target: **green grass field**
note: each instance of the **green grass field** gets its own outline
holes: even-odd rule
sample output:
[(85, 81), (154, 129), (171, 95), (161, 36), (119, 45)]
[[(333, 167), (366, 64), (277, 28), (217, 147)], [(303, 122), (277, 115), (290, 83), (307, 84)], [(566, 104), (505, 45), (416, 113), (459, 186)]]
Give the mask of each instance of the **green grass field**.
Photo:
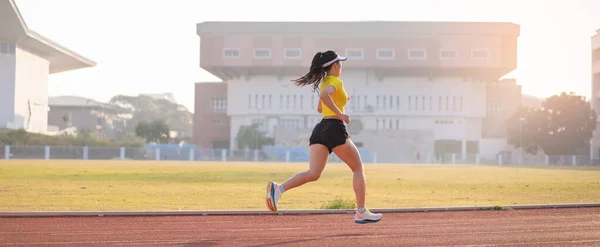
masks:
[[(0, 161), (0, 211), (72, 211), (137, 210), (266, 210), (264, 201), (266, 182), (270, 180), (282, 182), (295, 173), (306, 169), (308, 164), (278, 163), (250, 163), (119, 161), (43, 161)], [(448, 206), (476, 206), (561, 203), (589, 203), (600, 202), (600, 168), (567, 167), (557, 168), (535, 167), (526, 168), (522, 167), (414, 165), (367, 164), (365, 168), (368, 182), (367, 206), (371, 208), (390, 208)], [(320, 180), (286, 192), (280, 203), (280, 209), (318, 209), (338, 198), (352, 201), (354, 197), (351, 182), (352, 174), (344, 164), (332, 163), (327, 166)]]

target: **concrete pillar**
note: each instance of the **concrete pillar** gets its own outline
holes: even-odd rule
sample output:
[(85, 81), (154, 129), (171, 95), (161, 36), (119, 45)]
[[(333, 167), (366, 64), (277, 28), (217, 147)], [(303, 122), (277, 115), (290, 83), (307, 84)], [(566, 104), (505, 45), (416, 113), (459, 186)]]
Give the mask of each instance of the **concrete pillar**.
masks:
[(50, 158), (50, 148), (49, 146), (45, 146), (45, 160), (49, 160)]
[(189, 161), (194, 161), (195, 159), (195, 150), (191, 148), (190, 147), (189, 154)]
[(9, 160), (10, 158), (10, 147), (11, 146), (7, 145), (5, 147), (5, 160)]
[(259, 150), (254, 150), (254, 160), (256, 163), (259, 159)]
[(576, 166), (576, 157), (574, 154), (572, 157), (572, 166)]
[(87, 160), (89, 156), (89, 147), (85, 146), (83, 149), (83, 160)]
[(467, 151), (466, 148), (466, 143), (467, 143), (466, 139), (463, 139), (462, 142), (462, 150), (461, 150), (462, 152), (461, 157), (462, 155), (462, 160), (465, 160), (466, 158)]
[(124, 160), (125, 158), (125, 149), (124, 147), (120, 147), (120, 160)]
[(427, 158), (427, 163), (430, 164), (432, 163), (431, 157), (432, 159), (431, 155), (432, 157), (431, 153), (428, 153)]
[(452, 164), (456, 164), (456, 155), (454, 152), (452, 155)]
[(475, 162), (477, 166), (478, 165), (480, 164), (480, 155), (478, 154), (476, 154), (475, 160), (476, 158)]
[(498, 157), (498, 165), (503, 165), (503, 157), (504, 156), (500, 155)]
[(160, 160), (160, 150), (159, 148), (155, 148), (155, 160), (158, 161)]
[(548, 166), (549, 164), (549, 156), (547, 155), (544, 156), (545, 161), (545, 165)]
[(227, 151), (226, 149), (222, 149), (221, 154), (221, 159), (224, 163), (225, 162), (227, 161)]
[(290, 162), (290, 151), (288, 150), (286, 150), (285, 159), (286, 164), (288, 162)]

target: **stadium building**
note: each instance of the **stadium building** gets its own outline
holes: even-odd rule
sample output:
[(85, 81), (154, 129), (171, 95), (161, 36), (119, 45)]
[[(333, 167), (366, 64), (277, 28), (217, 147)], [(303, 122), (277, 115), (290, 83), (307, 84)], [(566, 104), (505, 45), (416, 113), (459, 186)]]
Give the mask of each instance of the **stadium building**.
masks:
[(517, 67), (517, 41), (520, 31), (519, 25), (508, 23), (404, 22), (206, 22), (197, 24), (197, 33), (200, 38), (200, 67), (221, 78), (223, 82), (200, 82), (195, 85), (196, 92), (194, 138), (196, 144), (206, 149), (225, 145), (236, 150), (236, 136), (240, 126), (258, 123), (267, 134), (275, 138), (276, 146), (307, 147), (311, 128), (322, 119), (317, 111), (318, 96), (310, 87), (300, 88), (294, 86), (291, 80), (307, 72), (315, 52), (332, 49), (349, 58), (344, 63), (342, 79), (351, 98), (345, 110), (353, 118), (348, 130), (357, 146), (376, 153), (380, 162), (411, 162), (418, 158), (440, 158), (446, 154), (456, 153), (457, 159), (476, 157), (494, 159), (499, 153), (508, 149), (504, 122), (518, 107), (521, 101), (521, 87), (512, 79), (501, 79)]
[(45, 134), (48, 129), (48, 79), (49, 75), (83, 68), (95, 66), (95, 62), (81, 56), (37, 33), (28, 28), (13, 0), (0, 0), (0, 128), (17, 129), (23, 128), (28, 131)]
[[(592, 95), (591, 104), (597, 115), (600, 116), (600, 29), (598, 29), (595, 34), (591, 39), (591, 48), (592, 54), (591, 58), (592, 76)], [(591, 155), (592, 159), (596, 160), (600, 159), (600, 124), (598, 124), (595, 132), (593, 137), (591, 141)]]

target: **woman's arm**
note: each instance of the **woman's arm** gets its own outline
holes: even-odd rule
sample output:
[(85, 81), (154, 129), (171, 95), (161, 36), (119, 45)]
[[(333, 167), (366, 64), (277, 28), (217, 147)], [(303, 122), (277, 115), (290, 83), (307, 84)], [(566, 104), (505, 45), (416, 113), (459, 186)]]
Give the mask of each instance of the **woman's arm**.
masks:
[(319, 97), (317, 107), (317, 111), (320, 113), (322, 113), (322, 102), (320, 98)]

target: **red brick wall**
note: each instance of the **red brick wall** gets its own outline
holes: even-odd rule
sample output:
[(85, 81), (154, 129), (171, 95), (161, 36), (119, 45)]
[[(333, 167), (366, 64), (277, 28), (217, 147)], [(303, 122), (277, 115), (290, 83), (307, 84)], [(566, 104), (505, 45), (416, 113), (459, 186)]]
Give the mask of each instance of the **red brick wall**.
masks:
[[(213, 100), (220, 99), (227, 101), (227, 87), (226, 83), (195, 83), (195, 103), (193, 129), (193, 142), (200, 148), (229, 148), (230, 132), (230, 118), (226, 112), (215, 112), (215, 108), (212, 107)], [(222, 142), (225, 147), (214, 147), (215, 142)]]

